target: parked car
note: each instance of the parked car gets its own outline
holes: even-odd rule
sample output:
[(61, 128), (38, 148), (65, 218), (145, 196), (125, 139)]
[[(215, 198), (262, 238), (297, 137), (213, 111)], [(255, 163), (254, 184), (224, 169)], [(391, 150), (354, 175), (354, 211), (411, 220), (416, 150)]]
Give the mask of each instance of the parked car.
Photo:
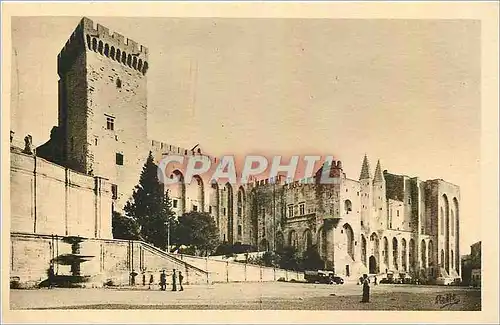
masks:
[(438, 285), (442, 285), (447, 286), (456, 284), (455, 283), (455, 279), (454, 279), (450, 277), (438, 277), (437, 279), (436, 277), (435, 284)]
[(344, 282), (343, 278), (339, 277), (340, 276), (335, 276), (333, 271), (317, 270), (318, 271), (310, 270), (309, 270), (304, 272), (304, 277), (307, 282), (312, 283), (336, 284), (343, 284)]

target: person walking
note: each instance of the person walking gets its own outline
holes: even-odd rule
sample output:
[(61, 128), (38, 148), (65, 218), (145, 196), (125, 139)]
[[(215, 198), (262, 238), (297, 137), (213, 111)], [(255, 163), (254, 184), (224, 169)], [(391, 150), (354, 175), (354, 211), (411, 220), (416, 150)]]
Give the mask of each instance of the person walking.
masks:
[(362, 301), (360, 302), (365, 302), (363, 303), (369, 302), (370, 287), (368, 278), (367, 274), (364, 274), (363, 277), (363, 290)]
[(180, 290), (178, 291), (183, 291), (184, 289), (183, 290), (183, 286), (182, 282), (184, 277), (183, 276), (181, 272), (179, 271), (179, 282)]
[(163, 270), (160, 276), (160, 286), (162, 291), (165, 291), (166, 289), (166, 275), (165, 270)]
[(149, 284), (149, 289), (151, 289), (151, 287), (154, 283), (154, 275), (152, 274), (150, 275)]
[(177, 270), (173, 269), (172, 278), (172, 291), (177, 291), (176, 280), (176, 271)]

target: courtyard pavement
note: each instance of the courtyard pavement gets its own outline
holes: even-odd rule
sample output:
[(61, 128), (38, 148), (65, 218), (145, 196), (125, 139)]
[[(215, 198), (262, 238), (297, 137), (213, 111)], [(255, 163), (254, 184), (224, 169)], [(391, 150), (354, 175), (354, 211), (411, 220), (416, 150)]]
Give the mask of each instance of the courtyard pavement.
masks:
[(481, 289), (457, 287), (401, 285), (385, 285), (371, 286), (371, 298), (369, 303), (361, 303), (361, 286), (351, 283), (337, 285), (274, 282), (257, 283), (226, 283), (207, 285), (188, 285), (183, 292), (159, 291), (156, 287), (150, 290), (140, 285), (132, 288), (70, 289), (61, 288), (25, 290), (10, 289), (10, 309), (184, 309), (281, 310), (481, 310)]

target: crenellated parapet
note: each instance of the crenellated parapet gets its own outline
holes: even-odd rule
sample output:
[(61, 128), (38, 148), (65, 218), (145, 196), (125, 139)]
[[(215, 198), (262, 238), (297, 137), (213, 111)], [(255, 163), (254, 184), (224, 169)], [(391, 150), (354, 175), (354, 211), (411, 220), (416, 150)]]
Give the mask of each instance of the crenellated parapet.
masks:
[(115, 32), (111, 33), (109, 29), (99, 24), (94, 25), (93, 21), (84, 16), (68, 40), (58, 56), (58, 74), (61, 75), (72, 65), (76, 58), (86, 51), (92, 51), (138, 71), (145, 75), (149, 67), (148, 58), (148, 49), (144, 46), (139, 44), (135, 41), (127, 38), (120, 34)]

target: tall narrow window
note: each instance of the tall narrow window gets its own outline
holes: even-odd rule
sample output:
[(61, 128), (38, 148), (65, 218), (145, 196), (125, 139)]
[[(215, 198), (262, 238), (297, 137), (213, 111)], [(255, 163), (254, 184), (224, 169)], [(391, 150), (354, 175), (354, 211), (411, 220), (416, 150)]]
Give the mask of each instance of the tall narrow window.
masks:
[(114, 130), (114, 124), (115, 118), (110, 116), (106, 116), (106, 129), (110, 130)]
[(172, 202), (173, 208), (177, 208), (178, 206), (178, 201), (179, 200), (176, 199), (172, 200)]
[(299, 211), (300, 215), (304, 215), (305, 213), (305, 204), (303, 203), (302, 202), (299, 206)]
[(116, 153), (116, 164), (119, 165), (123, 165), (124, 157), (123, 159), (123, 154), (119, 153)]
[(116, 184), (112, 184), (111, 186), (112, 194), (112, 199), (117, 199), (118, 195), (117, 185)]

